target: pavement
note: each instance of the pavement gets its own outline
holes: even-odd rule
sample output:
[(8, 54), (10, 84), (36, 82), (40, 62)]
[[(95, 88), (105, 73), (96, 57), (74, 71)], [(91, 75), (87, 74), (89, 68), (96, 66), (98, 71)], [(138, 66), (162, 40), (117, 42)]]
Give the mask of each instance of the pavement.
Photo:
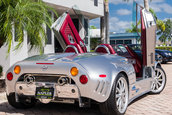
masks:
[[(133, 102), (129, 105), (125, 115), (172, 115), (172, 63), (168, 63), (163, 65), (162, 66), (166, 73), (167, 77), (167, 81), (165, 89), (161, 93), (156, 95), (146, 94), (140, 97)], [(64, 104), (59, 104), (55, 103), (45, 104), (38, 103), (34, 108), (21, 110), (22, 109), (16, 109), (9, 105), (7, 101), (5, 92), (1, 92), (0, 95), (0, 115), (45, 115), (100, 115), (98, 105), (92, 105), (92, 107), (90, 108), (79, 108), (78, 105)]]

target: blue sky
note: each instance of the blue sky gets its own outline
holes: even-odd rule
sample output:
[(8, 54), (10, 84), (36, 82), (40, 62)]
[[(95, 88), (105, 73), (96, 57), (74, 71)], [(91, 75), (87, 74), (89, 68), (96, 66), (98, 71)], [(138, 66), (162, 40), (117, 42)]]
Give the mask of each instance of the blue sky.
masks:
[[(109, 0), (110, 4), (109, 3), (110, 19), (110, 25), (109, 23), (110, 28), (110, 32), (119, 32), (117, 33), (125, 32), (126, 28), (130, 28), (131, 27), (132, 19), (132, 12), (133, 0), (128, 1), (130, 2), (125, 2), (122, 0)], [(158, 19), (164, 20), (164, 19), (168, 18), (172, 18), (172, 0), (152, 0), (152, 2), (150, 2), (150, 7), (156, 12)], [(95, 19), (90, 22), (90, 25), (93, 25), (99, 28), (99, 19)], [(136, 0), (137, 2), (143, 6), (143, 0)]]

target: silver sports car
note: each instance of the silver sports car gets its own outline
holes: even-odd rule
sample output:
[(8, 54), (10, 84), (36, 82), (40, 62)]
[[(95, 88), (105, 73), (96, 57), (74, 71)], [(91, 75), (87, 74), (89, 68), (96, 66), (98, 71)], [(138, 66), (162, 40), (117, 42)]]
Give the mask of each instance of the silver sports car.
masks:
[[(149, 45), (146, 46), (147, 42), (143, 42), (143, 50), (142, 56), (138, 56), (135, 52), (126, 45), (121, 45), (121, 48), (127, 55), (123, 57), (117, 55), (111, 45), (105, 44), (98, 45), (94, 53), (87, 53), (83, 42), (78, 35), (74, 28), (70, 30), (69, 26), (73, 27), (72, 23), (68, 24), (71, 20), (68, 14), (65, 14), (63, 19), (61, 16), (61, 20), (66, 24), (58, 23), (57, 22), (58, 26), (54, 25), (54, 30), (58, 29), (60, 24), (63, 25), (61, 31), (56, 31), (57, 37), (65, 39), (64, 40), (60, 39), (63, 46), (65, 48), (64, 53), (52, 54), (31, 57), (17, 63), (10, 67), (6, 74), (6, 89), (7, 97), (9, 104), (16, 108), (29, 108), (34, 106), (38, 101), (44, 103), (54, 102), (67, 103), (72, 103), (79, 102), (79, 107), (86, 107), (90, 106), (93, 101), (100, 105), (100, 109), (103, 114), (113, 115), (115, 114), (120, 115), (124, 114), (127, 108), (128, 104), (138, 97), (146, 93), (150, 92), (155, 94), (159, 93), (164, 89), (166, 82), (166, 76), (160, 64), (154, 61), (154, 54), (152, 49), (147, 50)], [(147, 24), (146, 29), (151, 29), (155, 27), (155, 23), (151, 22), (152, 17), (148, 22), (152, 25)], [(149, 39), (149, 35), (143, 36), (143, 40)], [(67, 33), (63, 33), (66, 32), (66, 28), (68, 29)], [(64, 21), (67, 17), (68, 21)], [(152, 30), (148, 30), (147, 33)], [(150, 32), (152, 37), (152, 32)], [(79, 41), (77, 43), (74, 41)], [(61, 32), (61, 34), (57, 33)], [(69, 45), (66, 47), (65, 45)]]
[(102, 107), (105, 113), (124, 113), (129, 103), (136, 98), (148, 92), (156, 93), (160, 93), (163, 89), (165, 85), (166, 77), (164, 72), (159, 64), (155, 66), (155, 76), (148, 75), (143, 77), (136, 77), (136, 73), (132, 63), (126, 58), (113, 54), (87, 53), (80, 54), (70, 53), (63, 53), (59, 54), (52, 54), (40, 56), (35, 56), (27, 59), (23, 61), (17, 63), (8, 70), (6, 80), (7, 87), (6, 88), (7, 94), (7, 98), (9, 102), (13, 107), (20, 108), (26, 108), (34, 106), (37, 100), (43, 103), (56, 102), (73, 103), (78, 100), (79, 106), (82, 107), (90, 105), (91, 101), (93, 100), (100, 104), (100, 107)]

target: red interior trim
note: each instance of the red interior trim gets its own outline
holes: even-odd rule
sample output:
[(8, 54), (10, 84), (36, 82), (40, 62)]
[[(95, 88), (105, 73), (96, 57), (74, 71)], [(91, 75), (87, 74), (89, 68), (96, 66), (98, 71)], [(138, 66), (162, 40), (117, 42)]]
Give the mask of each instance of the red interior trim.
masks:
[(146, 28), (144, 22), (143, 16), (142, 13), (142, 9), (140, 10), (141, 22), (141, 41), (142, 51), (143, 61), (143, 65), (146, 66), (147, 64), (147, 60), (146, 53), (147, 55), (146, 48)]

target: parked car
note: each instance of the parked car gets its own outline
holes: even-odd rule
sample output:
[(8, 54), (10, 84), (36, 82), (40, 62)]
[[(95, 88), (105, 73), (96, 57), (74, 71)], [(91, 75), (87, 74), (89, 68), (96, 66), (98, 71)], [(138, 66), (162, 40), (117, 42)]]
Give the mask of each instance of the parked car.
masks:
[[(135, 52), (136, 52), (139, 57), (142, 58), (141, 49), (141, 45), (139, 44), (129, 44), (126, 46), (128, 46)], [(121, 46), (119, 43), (118, 45), (114, 45), (113, 47), (117, 54), (121, 56), (123, 56), (128, 55), (124, 52), (127, 52), (123, 49), (124, 48), (119, 46)], [(162, 61), (162, 56), (155, 52), (155, 61), (157, 61), (161, 63)]]
[(168, 61), (172, 62), (172, 51), (168, 51), (170, 58), (170, 60)]
[[(85, 45), (83, 41), (80, 37), (68, 13), (64, 13), (61, 17), (56, 20), (52, 27), (55, 34), (61, 42), (60, 43), (64, 49), (64, 53), (50, 54), (40, 55), (31, 57), (24, 60), (16, 63), (7, 70), (5, 82), (6, 82), (6, 94), (9, 104), (16, 108), (29, 108), (34, 106), (38, 101), (42, 103), (48, 103), (52, 102), (61, 103), (73, 103), (78, 102), (80, 107), (89, 107), (92, 102), (99, 104), (102, 113), (108, 115), (124, 115), (128, 105), (135, 99), (142, 95), (147, 93), (158, 94), (163, 91), (166, 84), (166, 75), (160, 63), (156, 62), (151, 64), (143, 64), (136, 53), (132, 49), (127, 46), (120, 48), (127, 54), (124, 57), (117, 55), (111, 45), (107, 44), (101, 44), (96, 48), (94, 53), (88, 53)], [(155, 22), (149, 19), (150, 28), (152, 28), (151, 26)], [(150, 12), (148, 12), (143, 9), (141, 13), (145, 15)], [(142, 20), (147, 21), (142, 15)], [(144, 25), (143, 21), (141, 24)]]
[[(55, 102), (70, 103), (79, 102), (80, 107), (90, 105), (92, 99), (98, 103), (99, 103), (102, 112), (106, 113), (114, 114), (119, 113), (124, 114), (126, 110), (129, 103), (133, 100), (139, 96), (144, 94), (148, 92), (155, 93), (153, 94), (159, 93), (164, 89), (166, 81), (166, 76), (164, 72), (159, 63), (155, 63), (155, 72), (157, 77), (150, 76), (148, 80), (146, 77), (138, 76), (143, 79), (137, 78), (137, 72), (141, 74), (142, 66), (141, 66), (140, 71), (137, 66), (138, 61), (136, 58), (136, 63), (131, 62), (127, 60), (127, 58), (116, 55), (113, 50), (105, 52), (107, 48), (102, 50), (102, 48), (107, 46), (102, 45), (96, 48), (96, 53), (81, 53), (77, 54), (73, 53), (65, 53), (53, 54), (38, 56), (34, 56), (26, 59), (15, 64), (7, 71), (6, 78), (6, 85), (7, 97), (9, 104), (16, 108), (29, 108), (34, 106), (38, 100), (43, 103)], [(153, 82), (151, 81), (157, 78), (157, 82)], [(130, 59), (135, 60), (130, 54)], [(67, 48), (66, 51), (70, 51)]]
[(170, 54), (168, 50), (161, 50), (157, 49), (155, 50), (157, 54), (158, 53), (161, 57), (162, 55), (162, 63), (166, 63), (170, 61), (171, 61), (171, 52)]

